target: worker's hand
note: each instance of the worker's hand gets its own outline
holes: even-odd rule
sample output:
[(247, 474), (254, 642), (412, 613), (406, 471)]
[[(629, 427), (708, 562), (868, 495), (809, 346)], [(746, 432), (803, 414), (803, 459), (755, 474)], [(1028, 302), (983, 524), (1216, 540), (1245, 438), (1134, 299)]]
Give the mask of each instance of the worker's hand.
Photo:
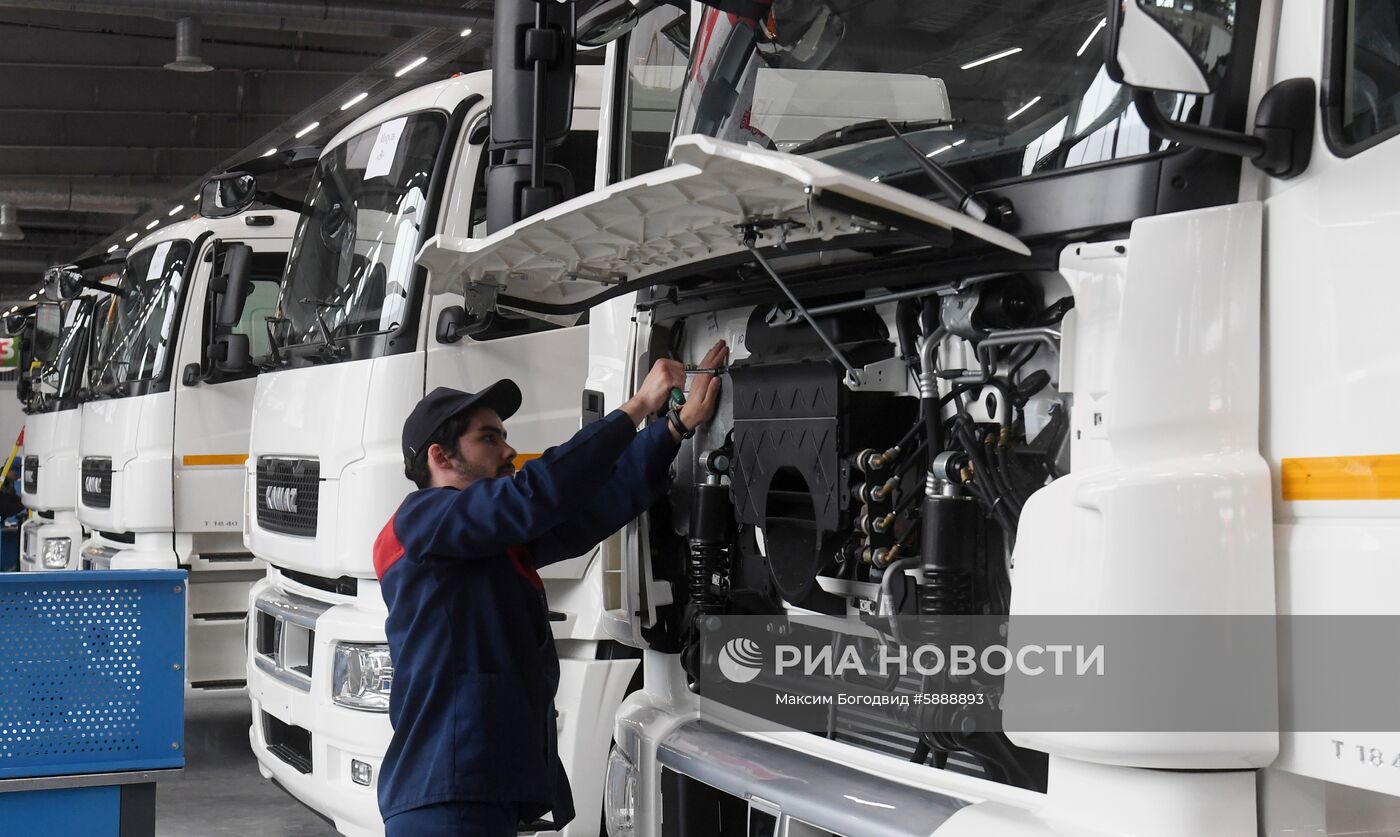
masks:
[[(696, 374), (691, 377), (690, 387), (686, 403), (681, 409), (680, 416), (682, 423), (689, 429), (695, 429), (707, 422), (713, 417), (719, 400), (721, 382), (717, 375), (710, 374)], [(728, 364), (729, 350), (725, 341), (719, 340), (707, 353), (699, 365), (700, 368), (723, 368)]]
[(676, 360), (660, 359), (654, 364), (638, 391), (621, 409), (633, 420), (634, 424), (639, 424), (648, 416), (659, 412), (668, 404), (672, 389), (685, 389), (685, 366)]

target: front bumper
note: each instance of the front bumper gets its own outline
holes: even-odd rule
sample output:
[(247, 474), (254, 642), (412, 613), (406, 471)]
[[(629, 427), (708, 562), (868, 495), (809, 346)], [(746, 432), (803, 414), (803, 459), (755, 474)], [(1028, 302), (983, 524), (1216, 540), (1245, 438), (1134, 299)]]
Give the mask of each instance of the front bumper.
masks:
[[(338, 830), (353, 837), (383, 834), (376, 793), (382, 759), (393, 734), (387, 714), (349, 709), (332, 702), (334, 646), (338, 642), (383, 643), (385, 611), (374, 583), (361, 581), (358, 598), (332, 596), (289, 582), (274, 569), (251, 590), (248, 683), (254, 713), (249, 739), (264, 777), (272, 778), (303, 803), (334, 822)], [(559, 833), (563, 837), (599, 837), (603, 784), (616, 708), (620, 705), (639, 663), (636, 659), (598, 660), (592, 643), (580, 643), (560, 660), (561, 678), (557, 695), (559, 754), (572, 783), (577, 819)], [(368, 763), (374, 771), (370, 787), (352, 782), (351, 760)], [(279, 622), (280, 638), (273, 642), (270, 633)]]
[[(79, 567), (79, 555), (83, 540), (83, 529), (71, 512), (66, 515), (56, 515), (53, 520), (32, 516), (20, 526), (20, 570), (28, 572), (63, 571), (74, 570)], [(63, 567), (45, 566), (44, 560), (45, 550), (49, 542), (61, 538), (69, 538), (68, 561)]]

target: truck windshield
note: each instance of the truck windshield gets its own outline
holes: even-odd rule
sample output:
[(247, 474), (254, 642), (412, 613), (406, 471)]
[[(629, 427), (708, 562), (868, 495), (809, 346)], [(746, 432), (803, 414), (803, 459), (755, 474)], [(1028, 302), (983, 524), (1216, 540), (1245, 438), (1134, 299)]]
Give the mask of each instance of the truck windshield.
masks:
[(51, 412), (76, 406), (78, 391), (81, 386), (91, 338), (91, 327), (93, 319), (94, 298), (84, 297), (64, 303), (62, 314), (63, 329), (60, 342), (50, 358), (41, 364), (35, 375), (31, 408), (33, 412)]
[[(1130, 92), (1109, 80), (1105, 70), (1105, 8), (1102, 0), (970, 0), (958, 3), (900, 0), (857, 2), (776, 0), (767, 19), (755, 21), (707, 9), (700, 24), (677, 117), (675, 136), (698, 133), (811, 156), (870, 178), (888, 181), (917, 172), (916, 163), (882, 123), (850, 129), (873, 120), (890, 120), (926, 155), (942, 164), (967, 164), (971, 182), (985, 183), (1163, 150), (1167, 143), (1150, 135), (1130, 103)], [(1198, 122), (1201, 99), (1179, 95), (1169, 111), (1177, 119)], [(924, 191), (932, 187), (916, 176), (908, 188)]]
[(425, 112), (394, 119), (363, 132), (323, 155), (313, 176), (296, 236), (279, 299), (278, 343), (284, 347), (323, 343), (327, 340), (394, 330), (404, 318), (432, 176), (447, 123), (445, 113)]
[(115, 393), (128, 384), (162, 379), (167, 373), (175, 342), (182, 298), (189, 277), (192, 243), (185, 240), (172, 240), (149, 247), (128, 257), (121, 285), (124, 293), (117, 298), (99, 325), (98, 358), (93, 385), (99, 392)]

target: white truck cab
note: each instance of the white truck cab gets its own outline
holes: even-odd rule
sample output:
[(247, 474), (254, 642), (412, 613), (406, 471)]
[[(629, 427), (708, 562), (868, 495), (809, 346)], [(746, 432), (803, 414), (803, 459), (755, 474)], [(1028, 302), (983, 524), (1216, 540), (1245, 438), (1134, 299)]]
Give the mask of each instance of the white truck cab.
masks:
[[(246, 683), (242, 667), (247, 590), (265, 571), (242, 544), (243, 482), (257, 360), (267, 353), (266, 317), (272, 313), (296, 218), (288, 211), (267, 209), (220, 220), (197, 218), (168, 226), (137, 242), (126, 261), (119, 293), (98, 325), (99, 349), (89, 400), (82, 405), (77, 518), (91, 534), (81, 551), (83, 569), (188, 568), (189, 572), (186, 681), (192, 695), (242, 689)], [(230, 299), (243, 305), (229, 319)]]
[[(504, 311), (486, 314), (486, 301), (454, 290), (435, 292), (439, 243), (483, 236), (491, 73), (472, 73), (433, 83), (379, 105), (350, 124), (324, 148), (311, 184), (278, 304), (274, 335), (279, 363), (257, 379), (247, 473), (245, 543), (270, 569), (251, 592), (247, 672), (253, 715), (250, 737), (261, 771), (348, 835), (383, 834), (376, 793), (381, 762), (392, 733), (387, 712), (394, 673), (383, 626), (386, 614), (372, 560), (372, 543), (412, 486), (405, 476), (400, 444), (403, 421), (419, 398), (439, 385), (475, 391), (505, 376), (520, 383), (525, 402), (509, 424), (511, 442), (526, 458), (566, 439), (579, 427), (589, 345), (588, 326), (563, 327)], [(639, 666), (635, 651), (608, 640), (596, 591), (605, 581), (596, 551), (543, 571), (561, 657), (560, 752), (573, 786), (578, 816), (566, 834), (597, 835), (612, 717)], [(572, 131), (556, 155), (571, 169), (578, 192), (591, 188), (599, 127), (600, 68), (582, 68), (577, 75)]]
[(57, 277), (57, 271), (77, 271), (107, 290), (87, 287), (77, 299), (38, 303), (29, 326), (35, 332), (27, 338), (35, 350), (32, 370), (22, 370), (29, 378), (19, 389), (26, 414), (21, 496), (31, 514), (21, 526), (20, 567), (22, 571), (57, 571), (78, 569), (78, 554), (85, 535), (76, 513), (79, 468), (78, 459), (82, 402), (87, 392), (87, 380), (95, 358), (94, 324), (105, 319), (121, 262), (106, 262), (93, 266), (63, 266), (52, 269), (46, 277), (46, 295), (58, 296), (48, 276)]
[[(1400, 222), (1392, 176), (1400, 159), (1400, 34), (1393, 4), (1358, 0), (1162, 2), (761, 4), (755, 19), (725, 8), (659, 9), (672, 23), (640, 25), (611, 52), (618, 85), (653, 93), (660, 77), (680, 81), (670, 166), (615, 183), (437, 255), (436, 292), (491, 293), (499, 306), (559, 319), (635, 292), (634, 317), (607, 320), (634, 335), (630, 352), (593, 357), (594, 386), (613, 404), (659, 356), (695, 363), (718, 337), (733, 348), (718, 414), (680, 453), (672, 497), (620, 535), (603, 592), (609, 634), (644, 651), (645, 685), (619, 711), (605, 809), (612, 837), (732, 833), (806, 835), (1212, 835), (1389, 833), (1400, 826), (1399, 734), (1310, 728), (1159, 732), (1057, 731), (1008, 723), (1003, 731), (945, 722), (958, 716), (833, 707), (819, 728), (774, 725), (742, 706), (696, 694), (706, 672), (763, 680), (762, 657), (704, 648), (701, 637), (723, 618), (814, 619), (854, 626), (845, 640), (864, 656), (899, 638), (900, 616), (1252, 618), (1395, 613), (1397, 509), (1388, 423), (1398, 349), (1387, 338), (1396, 285), (1385, 280)], [(918, 678), (848, 679), (812, 669), (782, 682), (814, 696), (858, 681), (874, 697), (918, 694)], [(680, 77), (655, 71), (675, 31), (696, 33)], [(1308, 676), (1274, 682), (1258, 711), (1272, 714)], [(625, 111), (607, 152), (638, 151)], [(655, 134), (656, 112), (645, 110), (637, 129)], [(593, 319), (595, 349), (610, 345)]]

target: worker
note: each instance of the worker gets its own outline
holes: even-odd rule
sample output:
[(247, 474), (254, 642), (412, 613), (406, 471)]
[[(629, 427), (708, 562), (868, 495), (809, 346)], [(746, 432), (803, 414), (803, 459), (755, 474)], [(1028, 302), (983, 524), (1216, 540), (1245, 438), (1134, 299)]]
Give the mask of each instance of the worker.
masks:
[[(402, 443), (406, 473), (420, 488), (404, 500), (376, 539), (372, 557), (388, 610), (386, 631), (394, 667), (389, 716), (394, 732), (379, 775), (378, 800), (388, 837), (503, 837), (550, 812), (556, 829), (574, 818), (570, 785), (557, 752), (555, 694), (560, 672), (539, 567), (585, 553), (658, 501), (669, 490), (669, 468), (682, 440), (714, 415), (720, 383), (711, 373), (693, 376), (688, 400), (638, 433), (636, 425), (665, 408), (687, 376), (677, 361), (660, 360), (652, 368), (636, 394), (624, 405), (518, 470), (503, 422), (521, 406), (522, 395), (516, 383), (504, 379), (474, 394), (446, 388), (434, 389), (415, 406), (404, 425)], [(729, 353), (722, 340), (707, 353), (704, 368), (723, 366)]]

